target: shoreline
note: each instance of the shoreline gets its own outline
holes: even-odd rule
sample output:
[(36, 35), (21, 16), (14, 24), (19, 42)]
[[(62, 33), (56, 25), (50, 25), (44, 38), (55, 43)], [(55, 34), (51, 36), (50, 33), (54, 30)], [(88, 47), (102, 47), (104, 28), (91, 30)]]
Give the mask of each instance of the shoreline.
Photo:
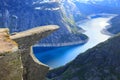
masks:
[(107, 26), (100, 32), (103, 34), (111, 36), (114, 36), (116, 34), (113, 34), (106, 29), (111, 28), (110, 24), (109, 26)]
[(74, 42), (62, 43), (57, 43), (59, 44), (53, 43), (54, 44), (49, 43), (45, 44), (46, 43), (34, 45), (33, 47), (60, 47), (69, 46), (78, 45), (82, 45), (88, 42), (89, 38), (85, 39), (87, 40)]

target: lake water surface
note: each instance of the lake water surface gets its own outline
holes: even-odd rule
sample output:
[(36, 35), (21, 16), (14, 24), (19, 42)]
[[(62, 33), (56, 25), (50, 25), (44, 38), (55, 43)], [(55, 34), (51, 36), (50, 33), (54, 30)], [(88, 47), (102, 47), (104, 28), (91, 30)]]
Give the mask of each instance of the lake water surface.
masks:
[(73, 60), (73, 58), (74, 60), (76, 56), (85, 51), (104, 41), (108, 39), (109, 38), (111, 37), (108, 35), (102, 34), (101, 31), (108, 25), (110, 24), (108, 23), (107, 23), (110, 19), (112, 17), (107, 18), (99, 18), (91, 19), (81, 24), (78, 25), (86, 31), (84, 34), (85, 34), (89, 37), (89, 41), (86, 44), (82, 45), (77, 45), (57, 47), (33, 47), (34, 52), (36, 57), (43, 63), (47, 65), (52, 68), (54, 68), (64, 65), (69, 62)]

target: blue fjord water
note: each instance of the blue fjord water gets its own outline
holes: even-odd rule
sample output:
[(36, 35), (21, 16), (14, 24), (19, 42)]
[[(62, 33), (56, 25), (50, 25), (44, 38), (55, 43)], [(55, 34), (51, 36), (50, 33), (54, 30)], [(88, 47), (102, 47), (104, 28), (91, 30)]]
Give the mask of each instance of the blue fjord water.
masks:
[(33, 52), (34, 50), (35, 56), (36, 56), (38, 60), (52, 68), (56, 68), (57, 67), (62, 66), (71, 61), (74, 59), (75, 59), (76, 56), (85, 51), (104, 41), (108, 39), (109, 38), (111, 37), (108, 35), (102, 34), (101, 32), (105, 27), (109, 25), (109, 23), (106, 23), (112, 18), (110, 17), (101, 17), (103, 18), (99, 18), (91, 19), (83, 23), (82, 23), (78, 25), (86, 31), (84, 34), (85, 34), (89, 37), (89, 41), (86, 44), (82, 45), (73, 45), (69, 46), (53, 47), (38, 47), (40, 46), (33, 47)]

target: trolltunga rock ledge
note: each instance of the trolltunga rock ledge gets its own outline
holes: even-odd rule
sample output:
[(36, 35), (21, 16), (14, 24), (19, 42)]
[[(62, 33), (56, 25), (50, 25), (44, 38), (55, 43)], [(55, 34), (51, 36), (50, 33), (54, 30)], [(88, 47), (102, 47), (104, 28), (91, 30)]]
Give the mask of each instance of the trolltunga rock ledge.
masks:
[(43, 38), (47, 36), (51, 33), (58, 29), (59, 27), (55, 25), (48, 25), (50, 26), (37, 27), (30, 30), (25, 31), (9, 36), (9, 30), (7, 29), (0, 29), (0, 41), (1, 45), (0, 46), (0, 79), (3, 80), (45, 80), (45, 76), (48, 71), (49, 71), (49, 67), (48, 66), (43, 64), (37, 60), (34, 56), (33, 52), (32, 51), (32, 45), (33, 45), (38, 41)]

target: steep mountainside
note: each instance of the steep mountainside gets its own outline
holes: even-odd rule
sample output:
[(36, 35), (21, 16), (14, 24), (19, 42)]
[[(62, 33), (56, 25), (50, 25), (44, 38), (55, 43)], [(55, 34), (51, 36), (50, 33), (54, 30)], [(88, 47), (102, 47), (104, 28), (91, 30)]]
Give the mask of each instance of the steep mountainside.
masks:
[[(87, 39), (87, 37), (85, 35), (81, 34), (81, 30), (83, 29), (77, 27), (77, 26), (72, 18), (68, 18), (62, 10), (60, 3), (57, 1), (53, 1), (43, 2), (43, 0), (15, 0), (17, 1), (11, 0), (12, 1), (6, 0), (0, 0), (0, 27), (8, 27), (10, 28), (12, 32), (18, 32), (32, 28), (37, 26), (48, 25), (54, 24), (55, 25), (59, 25), (60, 27), (61, 28), (50, 36), (45, 39), (42, 40), (41, 43), (59, 43), (72, 42), (78, 40), (76, 41), (81, 41)], [(63, 37), (67, 34), (68, 38)], [(65, 39), (61, 42), (60, 42), (62, 38)]]
[(53, 80), (120, 80), (120, 75), (119, 77), (120, 73), (120, 43), (119, 45), (120, 39), (120, 34), (116, 36), (102, 43), (101, 43), (95, 47), (83, 53), (78, 56), (77, 57), (77, 58), (68, 64), (67, 64), (64, 66), (60, 68), (52, 70), (53, 71), (49, 72), (48, 77), (52, 79)]
[(112, 33), (115, 34), (119, 33), (120, 31), (120, 15), (117, 16), (110, 20), (111, 27), (110, 25), (110, 28), (109, 26), (107, 30)]
[[(75, 20), (75, 22), (82, 20), (87, 19), (86, 16), (82, 15), (81, 10), (79, 10), (79, 8), (73, 1), (69, 0), (64, 0), (62, 3), (62, 7), (65, 7), (62, 9), (66, 9), (65, 10), (67, 17), (71, 18)], [(81, 7), (82, 7), (82, 6), (81, 5)], [(84, 9), (85, 9), (85, 8), (84, 7)]]
[(11, 40), (9, 35), (8, 33), (8, 29), (1, 29), (0, 27), (0, 80), (20, 80), (24, 79), (22, 77), (23, 68), (22, 70), (22, 62), (20, 58), (20, 54), (19, 52), (17, 43), (16, 43), (12, 40)]

